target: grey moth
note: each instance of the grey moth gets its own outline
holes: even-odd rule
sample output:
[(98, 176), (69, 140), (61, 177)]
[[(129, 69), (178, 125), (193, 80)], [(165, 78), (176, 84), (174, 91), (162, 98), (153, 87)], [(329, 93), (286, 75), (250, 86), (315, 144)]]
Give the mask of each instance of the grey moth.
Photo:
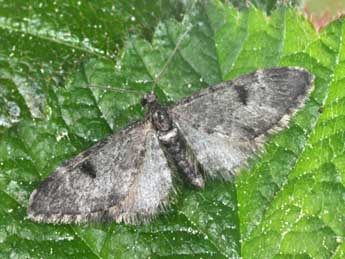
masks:
[(143, 103), (147, 110), (145, 118), (102, 140), (59, 167), (33, 191), (29, 200), (28, 215), (33, 221), (52, 223), (81, 223), (104, 220), (111, 220), (133, 224), (149, 221), (169, 204), (171, 195), (174, 191), (174, 177), (181, 177), (197, 188), (203, 188), (206, 179), (218, 179), (231, 180), (246, 163), (249, 157), (260, 149), (268, 136), (286, 127), (290, 118), (304, 103), (313, 87), (313, 76), (305, 69), (293, 67), (284, 67), (260, 70), (202, 90), (168, 107), (161, 105), (153, 93), (144, 96)]

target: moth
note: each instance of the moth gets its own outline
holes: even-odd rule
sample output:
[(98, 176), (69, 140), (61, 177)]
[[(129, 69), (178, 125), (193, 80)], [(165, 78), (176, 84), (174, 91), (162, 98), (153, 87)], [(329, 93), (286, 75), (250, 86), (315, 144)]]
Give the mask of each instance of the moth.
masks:
[(146, 109), (145, 119), (137, 122), (106, 138), (65, 163), (54, 171), (31, 195), (27, 212), (29, 217), (34, 221), (52, 223), (78, 223), (105, 220), (135, 224), (148, 221), (169, 205), (170, 198), (175, 189), (174, 178), (181, 177), (197, 188), (204, 188), (206, 178), (231, 180), (246, 163), (249, 157), (260, 150), (268, 136), (279, 131), (287, 126), (289, 120), (297, 110), (303, 106), (313, 86), (313, 75), (304, 69), (295, 67), (283, 67), (260, 70), (204, 89), (170, 106), (162, 106), (153, 93), (145, 95), (142, 102)]

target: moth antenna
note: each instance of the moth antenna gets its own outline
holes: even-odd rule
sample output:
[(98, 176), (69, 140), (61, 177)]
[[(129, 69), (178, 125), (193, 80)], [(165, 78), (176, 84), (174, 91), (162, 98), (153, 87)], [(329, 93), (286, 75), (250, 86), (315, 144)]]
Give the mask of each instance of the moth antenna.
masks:
[(186, 30), (180, 37), (175, 46), (175, 47), (168, 58), (164, 65), (162, 69), (158, 74), (153, 81), (153, 86), (152, 93), (154, 93), (156, 87), (158, 82), (165, 72), (167, 68), (170, 64), (177, 51), (181, 45), (184, 39), (191, 29), (190, 25)]
[(128, 93), (141, 95), (144, 93), (139, 91), (134, 90), (126, 89), (118, 87), (115, 87), (110, 85), (102, 86), (89, 84), (86, 86), (79, 86), (77, 87), (86, 88), (94, 88), (109, 91), (111, 91), (123, 93)]
[[(183, 40), (191, 29), (191, 27), (188, 27), (185, 32), (181, 35), (174, 48), (164, 65), (162, 69), (159, 73), (155, 78), (154, 80), (148, 81), (146, 82), (149, 83), (153, 83), (153, 87), (150, 93), (154, 93), (157, 84), (160, 79), (165, 72), (167, 68), (171, 62), (181, 44)], [(123, 93), (128, 93), (142, 95), (145, 93), (138, 91), (134, 90), (124, 89), (119, 87), (115, 87), (110, 85), (102, 86), (90, 84), (86, 85), (88, 86), (79, 86), (77, 87), (86, 88), (94, 88), (109, 91), (111, 91)]]

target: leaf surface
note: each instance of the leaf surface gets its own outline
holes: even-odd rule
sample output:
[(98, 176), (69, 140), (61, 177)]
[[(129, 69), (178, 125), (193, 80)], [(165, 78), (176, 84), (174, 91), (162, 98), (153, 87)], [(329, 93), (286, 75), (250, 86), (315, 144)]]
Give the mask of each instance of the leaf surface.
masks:
[[(156, 27), (151, 43), (141, 37), (129, 38), (116, 62), (112, 55), (114, 48), (108, 48), (103, 39), (95, 37), (90, 40), (92, 49), (82, 43), (88, 32), (79, 34), (77, 43), (59, 35), (43, 37), (44, 27), (16, 27), (15, 17), (0, 19), (0, 213), (0, 257), (35, 258), (163, 258), (330, 258), (341, 258), (344, 253), (344, 171), (345, 167), (344, 148), (344, 119), (345, 109), (343, 28), (344, 20), (339, 20), (326, 27), (319, 35), (295, 9), (279, 8), (268, 17), (261, 11), (252, 7), (241, 12), (217, 0), (205, 3), (197, 3), (187, 10), (182, 21), (171, 20), (162, 22)], [(152, 82), (161, 71), (185, 30), (189, 30), (157, 85), (158, 97), (165, 103), (171, 103), (200, 89), (258, 69), (276, 66), (302, 66), (315, 75), (315, 89), (305, 107), (293, 118), (289, 128), (271, 138), (262, 154), (258, 155), (233, 183), (209, 182), (202, 192), (181, 185), (178, 199), (167, 212), (148, 225), (128, 226), (121, 224), (94, 224), (89, 226), (37, 224), (26, 219), (26, 209), (30, 192), (60, 164), (104, 137), (132, 122), (143, 117), (144, 112), (140, 105), (140, 95), (99, 90), (88, 85), (108, 85), (144, 92), (152, 89)], [(109, 27), (103, 27), (104, 32), (110, 33), (112, 23), (108, 21)]]

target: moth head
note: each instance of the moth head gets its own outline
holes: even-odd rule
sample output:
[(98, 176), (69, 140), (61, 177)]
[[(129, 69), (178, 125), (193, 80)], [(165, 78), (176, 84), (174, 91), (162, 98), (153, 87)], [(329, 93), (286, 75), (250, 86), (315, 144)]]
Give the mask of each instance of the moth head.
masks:
[(153, 103), (157, 101), (157, 98), (155, 94), (153, 93), (148, 93), (144, 95), (141, 101), (142, 105), (145, 106)]

